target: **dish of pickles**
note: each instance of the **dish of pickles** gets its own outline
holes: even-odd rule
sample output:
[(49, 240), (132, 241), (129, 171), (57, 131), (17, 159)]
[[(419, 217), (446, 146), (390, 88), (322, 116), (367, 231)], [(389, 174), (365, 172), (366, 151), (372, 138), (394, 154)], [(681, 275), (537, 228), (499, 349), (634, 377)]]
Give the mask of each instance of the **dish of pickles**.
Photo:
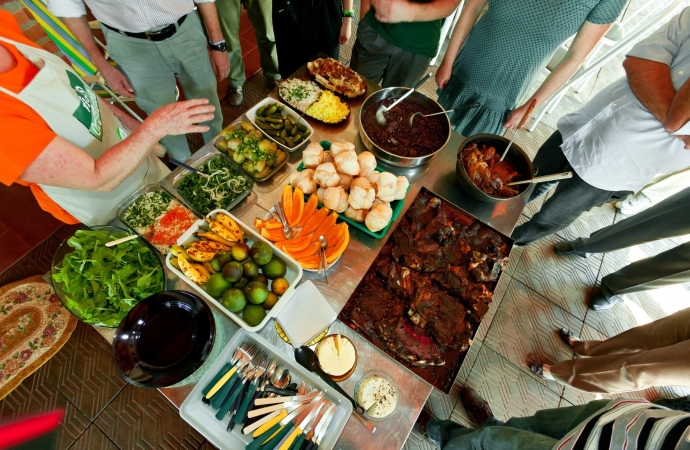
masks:
[(213, 144), (220, 150), (225, 153), (251, 177), (257, 181), (265, 181), (287, 162), (287, 153), (279, 148), (275, 143), (265, 138), (259, 129), (247, 121), (239, 121), (233, 123), (220, 132)]
[(305, 143), (312, 134), (313, 130), (305, 120), (301, 119), (297, 113), (288, 106), (271, 98), (266, 98), (246, 113), (247, 118), (257, 127), (270, 139), (274, 141), (279, 147), (291, 152), (295, 150)]

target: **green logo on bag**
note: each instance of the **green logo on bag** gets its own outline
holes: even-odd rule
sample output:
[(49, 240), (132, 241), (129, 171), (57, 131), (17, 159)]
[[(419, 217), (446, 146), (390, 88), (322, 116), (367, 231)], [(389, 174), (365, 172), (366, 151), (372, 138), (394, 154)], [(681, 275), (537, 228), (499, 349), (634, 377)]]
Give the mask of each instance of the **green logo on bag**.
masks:
[(70, 71), (66, 71), (72, 87), (80, 100), (80, 104), (72, 115), (87, 128), (91, 134), (99, 140), (102, 140), (103, 131), (102, 126), (99, 104), (95, 93), (76, 75)]

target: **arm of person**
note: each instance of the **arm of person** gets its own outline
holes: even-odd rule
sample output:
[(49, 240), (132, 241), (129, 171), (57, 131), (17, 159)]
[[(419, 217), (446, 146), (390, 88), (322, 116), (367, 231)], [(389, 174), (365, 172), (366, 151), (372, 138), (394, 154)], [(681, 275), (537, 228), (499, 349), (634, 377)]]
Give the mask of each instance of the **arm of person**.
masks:
[(122, 123), (125, 127), (131, 131), (135, 131), (141, 124), (139, 121), (126, 112), (112, 104), (106, 101), (105, 103), (113, 113)]
[(437, 84), (440, 89), (444, 89), (452, 75), (452, 68), (454, 61), (478, 19), (481, 13), (488, 3), (488, 0), (467, 0), (453, 31), (446, 52), (437, 72), (435, 77)]
[(690, 120), (690, 79), (685, 81), (685, 82), (677, 92), (673, 98), (666, 117), (663, 123), (667, 132), (674, 132), (678, 130)]
[(522, 105), (512, 111), (504, 125), (505, 128), (515, 129), (529, 106), (533, 99), (537, 99), (537, 106), (541, 106), (572, 77), (609, 29), (612, 24), (595, 24), (588, 21), (585, 21), (579, 30), (563, 59), (553, 70), (533, 95)]
[(419, 3), (406, 0), (371, 0), (371, 4), (375, 10), (377, 20), (386, 23), (411, 22), (431, 21), (446, 18), (455, 11), (461, 2), (461, 0), (436, 0), (426, 3)]
[[(221, 31), (215, 2), (211, 0), (212, 1), (196, 2), (199, 11), (203, 19), (208, 36), (211, 43), (217, 43), (224, 39)], [(210, 57), (213, 69), (216, 77), (219, 81), (227, 78), (230, 72), (230, 66), (227, 52), (222, 52), (215, 50), (210, 50)]]
[(669, 65), (664, 63), (636, 57), (628, 56), (623, 63), (629, 86), (637, 98), (660, 122), (665, 123), (671, 104), (676, 94), (673, 84)]
[[(339, 42), (342, 46), (347, 43), (351, 36), (351, 33), (353, 18), (349, 17), (343, 17), (339, 37)], [(354, 0), (342, 0), (342, 7), (343, 11), (353, 11), (354, 4)]]
[(360, 11), (359, 20), (362, 21), (371, 8), (371, 1), (373, 0), (361, 0), (360, 5)]
[(111, 89), (121, 95), (128, 97), (134, 97), (134, 92), (123, 73), (109, 64), (104, 57), (95, 41), (86, 17), (85, 15), (77, 17), (60, 17), (70, 31), (77, 39), (81, 44), (89, 57), (89, 59), (96, 67), (103, 78)]
[(59, 137), (55, 137), (33, 162), (24, 171), (19, 178), (26, 182), (82, 190), (109, 191), (115, 188), (130, 175), (148, 155), (157, 142), (164, 136), (191, 133), (201, 133), (209, 130), (208, 126), (196, 125), (201, 122), (212, 120), (214, 108), (206, 99), (194, 99), (165, 106), (155, 111), (129, 136), (119, 143), (109, 148), (99, 157), (95, 159), (82, 149)]

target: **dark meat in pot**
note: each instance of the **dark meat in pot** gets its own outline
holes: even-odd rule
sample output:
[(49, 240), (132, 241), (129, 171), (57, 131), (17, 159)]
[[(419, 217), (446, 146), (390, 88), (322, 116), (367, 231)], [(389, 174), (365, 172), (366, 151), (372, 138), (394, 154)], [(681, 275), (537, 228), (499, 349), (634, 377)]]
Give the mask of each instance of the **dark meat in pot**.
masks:
[(519, 174), (506, 158), (499, 162), (501, 155), (496, 153), (495, 147), (483, 145), (480, 149), (476, 143), (471, 143), (462, 151), (462, 162), (466, 172), (472, 183), (485, 193), (492, 196), (502, 198), (515, 196), (520, 192), (518, 187), (506, 186), (505, 185), (519, 178)]

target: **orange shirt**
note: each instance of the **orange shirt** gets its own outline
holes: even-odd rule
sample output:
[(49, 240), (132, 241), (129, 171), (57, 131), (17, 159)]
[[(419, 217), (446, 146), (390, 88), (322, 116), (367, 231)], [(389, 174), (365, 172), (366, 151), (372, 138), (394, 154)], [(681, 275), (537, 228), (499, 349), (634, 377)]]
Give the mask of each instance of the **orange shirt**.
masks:
[[(19, 180), (20, 176), (56, 136), (39, 114), (26, 104), (0, 91), (0, 138), (2, 142), (0, 153), (2, 160), (0, 167), (0, 182), (8, 186), (15, 183), (29, 186), (41, 208), (65, 223), (73, 224), (80, 223), (56, 203), (37, 185)], [(0, 40), (0, 45), (9, 50), (17, 62), (16, 67), (7, 72), (0, 73), (0, 86), (18, 94), (37, 74), (39, 70), (12, 45)], [(0, 10), (0, 36), (29, 45), (40, 48), (24, 36), (18, 24), (10, 12)]]

